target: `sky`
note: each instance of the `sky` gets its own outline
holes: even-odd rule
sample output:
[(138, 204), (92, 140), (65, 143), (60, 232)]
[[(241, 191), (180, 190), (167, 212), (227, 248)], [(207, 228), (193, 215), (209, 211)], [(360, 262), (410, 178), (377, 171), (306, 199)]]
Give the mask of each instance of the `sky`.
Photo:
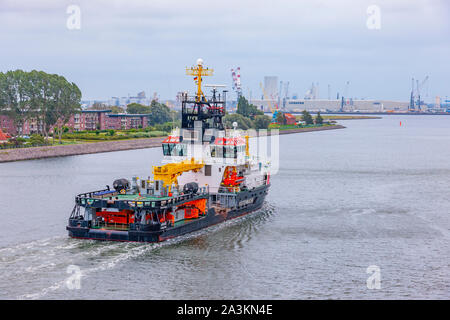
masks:
[[(231, 68), (241, 67), (241, 79), (244, 95), (258, 98), (262, 94), (258, 84), (267, 76), (277, 76), (280, 81), (289, 82), (289, 93), (303, 97), (313, 82), (319, 84), (319, 98), (328, 98), (328, 84), (334, 98), (337, 92), (343, 93), (349, 80), (348, 95), (355, 98), (409, 100), (412, 76), (421, 81), (428, 75), (430, 80), (422, 90), (426, 101), (434, 102), (435, 96), (450, 97), (450, 1), (444, 0), (275, 0), (230, 0), (224, 1), (198, 0), (0, 0), (0, 72), (17, 69), (28, 70), (41, 70), (62, 75), (79, 86), (85, 100), (106, 100), (113, 96), (128, 96), (144, 90), (149, 97), (156, 91), (162, 99), (174, 99), (178, 91), (194, 91), (193, 79), (185, 75), (185, 68), (193, 65), (198, 58), (202, 58), (206, 66), (214, 69), (214, 76), (206, 79), (205, 83), (226, 84), (231, 91)], [(79, 30), (73, 19), (73, 11), (67, 11), (72, 4), (80, 8)], [(374, 5), (379, 9), (379, 16), (367, 8)]]

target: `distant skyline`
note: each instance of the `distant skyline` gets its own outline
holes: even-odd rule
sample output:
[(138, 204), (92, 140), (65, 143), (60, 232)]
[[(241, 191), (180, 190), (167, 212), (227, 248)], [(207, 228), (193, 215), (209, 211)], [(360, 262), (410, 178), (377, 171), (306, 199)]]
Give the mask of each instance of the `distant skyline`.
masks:
[[(231, 92), (231, 68), (241, 67), (241, 79), (244, 96), (251, 90), (253, 99), (261, 96), (259, 83), (264, 81), (264, 76), (277, 76), (279, 81), (290, 81), (289, 92), (302, 98), (313, 82), (320, 85), (320, 98), (328, 98), (328, 85), (331, 85), (331, 98), (344, 93), (346, 82), (350, 82), (349, 96), (370, 99), (387, 99), (408, 101), (411, 88), (411, 77), (422, 80), (429, 75), (428, 97), (422, 95), (427, 102), (434, 102), (435, 96), (450, 97), (450, 2), (443, 0), (328, 1), (324, 0), (230, 1), (116, 0), (74, 0), (70, 1), (42, 0), (0, 0), (0, 72), (17, 69), (30, 70), (34, 69), (62, 75), (79, 86), (83, 94), (83, 100), (107, 100), (113, 96), (133, 96), (143, 90), (149, 98), (156, 91), (162, 99), (174, 99), (178, 91), (195, 91), (192, 77), (185, 76), (185, 68), (194, 64), (197, 58), (203, 58), (205, 65), (215, 69), (214, 76), (205, 79), (205, 83), (226, 84)], [(80, 7), (80, 29), (68, 29), (67, 20), (74, 14), (66, 10), (71, 4)], [(367, 20), (374, 17), (367, 9), (374, 4), (380, 9), (379, 29), (368, 27)]]

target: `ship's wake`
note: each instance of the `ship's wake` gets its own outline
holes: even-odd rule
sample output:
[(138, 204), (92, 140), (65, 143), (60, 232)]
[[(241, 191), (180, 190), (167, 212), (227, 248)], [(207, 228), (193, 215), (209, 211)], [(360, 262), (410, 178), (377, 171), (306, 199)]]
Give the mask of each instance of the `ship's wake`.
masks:
[[(62, 290), (68, 290), (68, 280), (71, 276), (68, 267), (73, 265), (79, 268), (82, 280), (99, 272), (115, 268), (118, 264), (150, 254), (155, 249), (176, 245), (195, 246), (197, 242), (206, 236), (223, 240), (219, 241), (205, 241), (209, 245), (220, 245), (227, 250), (236, 250), (242, 247), (251, 237), (271, 216), (274, 209), (267, 202), (262, 209), (242, 217), (232, 220), (183, 236), (160, 243), (102, 242), (104, 241), (70, 239), (64, 236), (42, 239), (15, 245), (10, 247), (0, 248), (0, 294), (0, 298), (35, 299), (45, 299), (52, 293)], [(210, 248), (204, 248), (206, 254)]]

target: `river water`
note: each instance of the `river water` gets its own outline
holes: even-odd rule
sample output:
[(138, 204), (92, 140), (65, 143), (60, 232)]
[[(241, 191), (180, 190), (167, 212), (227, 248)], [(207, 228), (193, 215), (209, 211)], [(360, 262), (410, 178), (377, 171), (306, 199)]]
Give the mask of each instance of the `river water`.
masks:
[[(116, 152), (0, 164), (0, 299), (297, 299), (450, 299), (450, 116), (387, 116), (378, 120), (354, 120), (340, 121), (347, 129), (285, 135), (280, 136), (280, 171), (271, 178), (272, 186), (263, 209), (244, 217), (183, 237), (159, 244), (101, 242), (71, 239), (67, 237), (65, 226), (72, 207), (75, 194), (100, 188), (120, 177), (149, 176), (152, 164), (159, 163), (162, 153), (160, 148)], [(380, 287), (368, 286), (367, 279), (378, 275)], [(70, 267), (81, 272), (79, 287)], [(380, 272), (366, 273), (369, 265)]]

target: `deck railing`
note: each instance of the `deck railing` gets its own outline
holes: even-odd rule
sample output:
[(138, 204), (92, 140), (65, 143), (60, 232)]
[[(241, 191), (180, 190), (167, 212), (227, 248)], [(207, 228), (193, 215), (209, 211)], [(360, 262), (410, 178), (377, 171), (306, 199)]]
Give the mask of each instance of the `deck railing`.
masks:
[(103, 221), (93, 220), (91, 223), (91, 227), (100, 229), (102, 228), (110, 230), (127, 231), (129, 230), (129, 226), (128, 224), (116, 223), (108, 223)]
[(131, 208), (154, 208), (159, 207), (163, 208), (168, 205), (172, 205), (177, 204), (181, 202), (185, 202), (189, 200), (201, 199), (209, 196), (208, 191), (197, 193), (182, 194), (176, 197), (165, 200), (160, 199), (156, 198), (151, 200), (124, 200), (114, 196), (110, 198), (105, 198), (101, 199), (92, 197), (94, 194), (99, 192), (108, 191), (109, 189), (97, 191), (81, 194), (76, 197), (76, 204), (81, 205), (91, 205), (97, 201), (103, 201), (109, 204), (112, 204), (116, 201), (127, 205)]

